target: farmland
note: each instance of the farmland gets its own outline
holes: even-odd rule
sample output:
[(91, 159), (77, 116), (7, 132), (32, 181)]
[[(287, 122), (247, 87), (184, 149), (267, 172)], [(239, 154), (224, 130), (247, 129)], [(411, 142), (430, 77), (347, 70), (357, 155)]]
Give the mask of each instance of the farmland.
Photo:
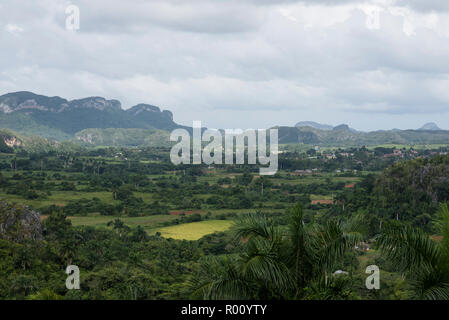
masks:
[[(228, 220), (212, 220), (182, 224), (165, 227), (160, 227), (165, 223), (170, 222), (176, 219), (176, 216), (168, 215), (154, 215), (156, 216), (134, 217), (122, 217), (121, 219), (127, 226), (134, 227), (140, 226), (151, 235), (159, 232), (163, 237), (184, 240), (197, 240), (206, 235), (216, 232), (227, 231), (232, 224), (232, 221)], [(74, 226), (82, 226), (107, 227), (107, 224), (113, 219), (110, 217), (100, 216), (94, 216), (78, 217), (74, 216), (68, 217)]]
[[(208, 270), (214, 276), (225, 265), (239, 273), (240, 263), (252, 256), (281, 260), (291, 255), (292, 210), (300, 211), (301, 223), (294, 225), (307, 227), (303, 245), (326, 246), (322, 235), (344, 235), (343, 231), (333, 232), (347, 225), (337, 223), (363, 217), (363, 244), (356, 251), (352, 246), (340, 260), (332, 262), (332, 271), (341, 270), (352, 276), (344, 292), (333, 293), (337, 299), (405, 299), (410, 290), (401, 275), (374, 246), (374, 239), (389, 220), (401, 220), (432, 234), (436, 240), (442, 238), (431, 221), (436, 215), (438, 204), (425, 200), (411, 206), (418, 192), (423, 200), (427, 192), (444, 201), (447, 191), (444, 184), (431, 184), (423, 190), (410, 190), (421, 185), (403, 183), (417, 176), (408, 173), (419, 169), (422, 161), (435, 161), (435, 170), (429, 172), (440, 177), (447, 177), (443, 156), (447, 149), (399, 149), (383, 146), (376, 148), (341, 149), (323, 150), (309, 149), (302, 153), (286, 151), (279, 157), (279, 172), (271, 176), (259, 176), (257, 166), (244, 165), (226, 166), (174, 166), (168, 159), (168, 149), (102, 148), (59, 154), (0, 154), (0, 202), (5, 210), (35, 210), (41, 214), (44, 246), (26, 244), (9, 248), (16, 264), (23, 262), (35, 287), (47, 290), (57, 296), (71, 296), (57, 286), (67, 264), (77, 264), (86, 274), (85, 288), (78, 293), (80, 299), (130, 299), (130, 286), (139, 299), (160, 299), (199, 298), (188, 293), (190, 280), (215, 263), (217, 267)], [(384, 291), (376, 296), (362, 288), (365, 267), (374, 263), (384, 269)], [(41, 291), (2, 291), (10, 283), (6, 280), (0, 287), (0, 296), (30, 298)], [(315, 266), (328, 257), (319, 250), (311, 257), (310, 266)], [(235, 237), (239, 227), (252, 223), (259, 225)], [(33, 260), (23, 260), (20, 249), (35, 253)], [(321, 293), (304, 291), (307, 299), (321, 298)], [(22, 281), (23, 271), (4, 275)], [(3, 259), (5, 265), (2, 270), (11, 270), (9, 259)], [(397, 166), (393, 181), (388, 171), (393, 166)], [(257, 288), (260, 282), (254, 281), (252, 287)], [(275, 295), (290, 294), (283, 291)], [(248, 263), (260, 260), (253, 258)]]
[(197, 240), (210, 233), (226, 231), (234, 224), (230, 221), (224, 220), (211, 220), (209, 221), (205, 221), (189, 223), (161, 228), (153, 230), (156, 232), (159, 232), (163, 237), (176, 239), (183, 240)]

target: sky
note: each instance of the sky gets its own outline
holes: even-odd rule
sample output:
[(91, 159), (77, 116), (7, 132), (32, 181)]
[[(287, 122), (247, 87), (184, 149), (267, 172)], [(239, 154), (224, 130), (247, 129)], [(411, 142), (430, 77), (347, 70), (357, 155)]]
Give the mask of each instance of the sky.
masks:
[[(72, 0), (1, 0), (0, 5), (0, 94), (18, 91), (30, 91), (40, 94), (71, 99), (95, 96), (121, 100), (124, 109), (140, 103), (147, 103), (172, 111), (176, 122), (191, 126), (194, 120), (202, 121), (202, 125), (211, 128), (265, 128), (277, 125), (293, 126), (300, 121), (313, 121), (334, 125), (345, 123), (358, 130), (399, 129), (417, 128), (428, 122), (436, 122), (442, 129), (449, 129), (449, 0), (376, 0), (368, 1), (346, 0), (148, 0)], [(79, 9), (79, 30), (74, 15), (73, 5)]]

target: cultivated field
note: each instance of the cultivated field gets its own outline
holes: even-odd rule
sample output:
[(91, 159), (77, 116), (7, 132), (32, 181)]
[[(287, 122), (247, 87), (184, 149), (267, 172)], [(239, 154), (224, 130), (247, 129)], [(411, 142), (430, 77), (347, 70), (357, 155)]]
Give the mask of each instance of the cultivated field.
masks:
[(228, 220), (211, 220), (207, 221), (204, 221), (184, 224), (166, 227), (153, 230), (156, 232), (160, 232), (162, 236), (166, 238), (170, 238), (182, 240), (197, 240), (206, 235), (216, 232), (226, 231), (232, 226), (233, 222)]

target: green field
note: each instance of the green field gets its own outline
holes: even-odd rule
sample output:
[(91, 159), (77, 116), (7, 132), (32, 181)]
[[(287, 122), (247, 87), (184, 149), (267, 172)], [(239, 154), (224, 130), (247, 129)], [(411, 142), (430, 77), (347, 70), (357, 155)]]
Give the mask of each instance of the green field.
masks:
[(74, 226), (106, 227), (108, 222), (118, 219), (122, 220), (127, 225), (131, 227), (141, 226), (150, 234), (154, 234), (159, 231), (163, 237), (176, 239), (193, 240), (197, 240), (206, 235), (216, 232), (225, 231), (229, 229), (233, 222), (230, 220), (209, 220), (198, 222), (162, 227), (164, 223), (177, 219), (180, 216), (164, 215), (158, 215), (139, 217), (117, 217), (94, 215), (96, 216), (73, 216), (69, 218)]
[(47, 198), (43, 200), (41, 199), (34, 200), (24, 199), (23, 197), (16, 195), (7, 194), (3, 192), (0, 192), (0, 198), (7, 199), (8, 201), (26, 204), (37, 208), (52, 205), (62, 206), (66, 205), (69, 201), (74, 200), (87, 199), (98, 198), (106, 203), (115, 204), (120, 202), (113, 200), (111, 192), (105, 192), (101, 191), (97, 192), (70, 191), (53, 191), (51, 195)]
[(436, 149), (449, 146), (447, 144), (408, 144), (410, 145), (405, 144), (378, 144), (380, 145), (369, 146), (366, 148), (372, 150), (379, 147), (386, 148), (411, 149), (412, 148), (416, 150)]
[(182, 240), (197, 240), (208, 234), (225, 231), (229, 229), (232, 226), (233, 222), (228, 220), (207, 220), (209, 221), (204, 221), (184, 224), (166, 227), (154, 230), (156, 232), (160, 232), (162, 236), (166, 238), (170, 238)]
[(108, 216), (94, 215), (92, 216), (73, 216), (69, 218), (74, 226), (86, 226), (105, 227), (107, 223), (116, 219), (120, 219), (127, 225), (131, 227), (142, 226), (147, 231), (151, 230), (158, 227), (162, 225), (162, 223), (167, 222), (174, 220), (179, 217), (170, 215), (156, 215), (140, 217), (120, 217)]
[(334, 196), (332, 195), (319, 195), (311, 194), (310, 197), (311, 200), (333, 200)]

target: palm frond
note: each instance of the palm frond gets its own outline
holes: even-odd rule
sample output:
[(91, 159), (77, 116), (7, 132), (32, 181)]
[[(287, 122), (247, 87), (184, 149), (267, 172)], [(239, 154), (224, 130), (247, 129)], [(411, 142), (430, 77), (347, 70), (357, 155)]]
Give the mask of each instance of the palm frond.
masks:
[(315, 230), (314, 249), (316, 264), (319, 269), (319, 272), (330, 270), (337, 261), (342, 258), (348, 246), (347, 240), (338, 222), (328, 221), (325, 226), (317, 226)]
[(359, 213), (354, 215), (348, 219), (346, 219), (342, 222), (341, 222), (340, 226), (342, 230), (347, 236), (348, 240), (355, 244), (363, 240), (368, 232), (368, 226), (365, 220), (365, 216)]
[(440, 234), (444, 237), (440, 243), (442, 250), (442, 254), (444, 255), (445, 261), (449, 268), (449, 211), (447, 203), (445, 203), (440, 205), (440, 209), (438, 213), (438, 218), (436, 222), (435, 223), (436, 227), (440, 230)]
[(242, 216), (237, 220), (233, 227), (233, 229), (237, 238), (242, 238), (261, 237), (267, 239), (277, 239), (279, 235), (278, 229), (274, 225), (264, 214), (260, 213), (250, 213)]
[(243, 275), (244, 273), (245, 278), (252, 279), (257, 282), (262, 284), (266, 287), (270, 288), (281, 296), (290, 290), (294, 289), (293, 277), (289, 269), (281, 257), (279, 251), (280, 247), (273, 241), (261, 238), (253, 238), (248, 242), (247, 251), (241, 256)]
[(218, 300), (225, 300), (248, 299), (252, 298), (251, 283), (245, 280), (241, 272), (241, 269), (236, 258), (229, 256), (225, 256), (223, 257), (207, 257), (202, 259), (199, 269), (195, 276), (188, 280), (187, 285), (191, 293), (194, 298)]
[(426, 300), (449, 300), (449, 285), (447, 272), (444, 270), (442, 270), (424, 266), (420, 269), (415, 271), (412, 276), (410, 280), (410, 284), (413, 292), (412, 297), (413, 299)]
[(305, 300), (343, 300), (350, 299), (351, 289), (353, 285), (353, 281), (350, 277), (342, 275), (337, 276), (332, 276), (327, 279), (325, 279), (322, 277), (310, 282), (309, 286), (305, 289)]
[(408, 226), (403, 226), (394, 222), (386, 225), (383, 231), (376, 240), (377, 245), (381, 250), (400, 270), (405, 271), (407, 270), (411, 271), (426, 267), (427, 268), (435, 268), (441, 261), (441, 253), (440, 246), (435, 242), (425, 233), (419, 229), (412, 228)]
[(301, 288), (304, 286), (306, 279), (312, 272), (313, 267), (311, 264), (311, 255), (309, 251), (309, 247), (310, 243), (309, 239), (310, 235), (307, 230), (303, 220), (303, 209), (301, 204), (298, 204), (289, 210), (290, 217), (289, 232), (289, 243), (285, 244), (288, 245), (285, 258), (296, 280), (297, 287)]

